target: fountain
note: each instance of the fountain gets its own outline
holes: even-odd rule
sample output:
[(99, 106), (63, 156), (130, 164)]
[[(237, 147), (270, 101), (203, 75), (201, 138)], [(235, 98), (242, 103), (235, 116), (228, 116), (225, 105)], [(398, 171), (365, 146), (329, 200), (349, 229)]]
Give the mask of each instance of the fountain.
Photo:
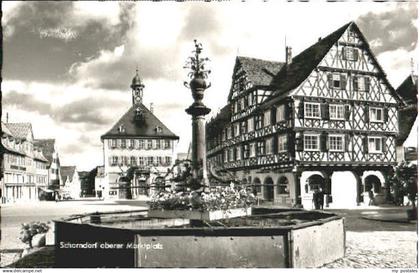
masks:
[(206, 154), (204, 117), (211, 111), (203, 103), (204, 91), (211, 86), (205, 82), (209, 71), (205, 69), (205, 63), (209, 60), (200, 56), (203, 49), (201, 44), (194, 41), (194, 56), (189, 58), (186, 67), (192, 70), (189, 74), (191, 81), (183, 84), (191, 89), (194, 102), (186, 111), (192, 118), (192, 163), (191, 174), (183, 176), (182, 190), (177, 192), (163, 191), (154, 196), (150, 204), (150, 210), (144, 210), (125, 212), (85, 214), (55, 221), (56, 267), (144, 267), (148, 268), (165, 267), (259, 267), (277, 268), (298, 267), (318, 267), (344, 256), (345, 242), (344, 219), (334, 214), (321, 211), (308, 211), (297, 209), (284, 209), (255, 206), (255, 198), (251, 192), (234, 184), (216, 187), (209, 184), (206, 171)]

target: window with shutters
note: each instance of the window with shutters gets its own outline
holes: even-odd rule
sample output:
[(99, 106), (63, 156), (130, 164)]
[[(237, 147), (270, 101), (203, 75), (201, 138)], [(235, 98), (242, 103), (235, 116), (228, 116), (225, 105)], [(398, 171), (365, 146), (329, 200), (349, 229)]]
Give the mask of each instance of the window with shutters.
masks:
[(280, 152), (284, 152), (288, 150), (288, 145), (287, 141), (288, 139), (286, 134), (282, 135), (279, 135), (278, 138), (278, 150), (279, 154)]
[(265, 153), (265, 141), (261, 140), (263, 141), (257, 141), (257, 155), (264, 155)]
[(305, 134), (304, 137), (304, 150), (307, 151), (319, 151), (320, 143), (320, 137), (319, 135)]
[(139, 140), (139, 149), (144, 149), (145, 148), (145, 144), (144, 140)]
[(247, 127), (248, 132), (252, 132), (254, 129), (254, 118), (252, 117), (248, 119), (248, 129)]
[(249, 144), (250, 153), (250, 157), (255, 157), (256, 155), (256, 146), (255, 142), (253, 142)]
[(165, 144), (163, 145), (165, 145), (165, 149), (169, 149), (171, 145), (170, 144), (170, 140), (165, 140)]
[(154, 158), (152, 156), (148, 156), (150, 157), (147, 157), (147, 165), (151, 166), (152, 165), (154, 164)]
[(109, 140), (111, 141), (111, 148), (116, 148), (117, 146), (117, 141), (118, 140), (114, 139)]
[(241, 134), (245, 134), (247, 131), (247, 123), (248, 122), (244, 121), (240, 123), (240, 130)]
[(358, 53), (358, 49), (353, 47), (344, 47), (343, 50), (343, 58), (344, 60), (353, 61), (357, 61), (359, 52)]
[(230, 126), (229, 126), (226, 131), (226, 139), (231, 139), (232, 133), (231, 134), (232, 130)]
[(341, 79), (340, 74), (333, 74), (332, 77), (332, 87), (335, 88), (341, 88)]
[(357, 76), (353, 77), (353, 89), (356, 91), (369, 91), (370, 87), (370, 77), (366, 76)]
[(147, 140), (147, 149), (152, 149), (153, 145), (152, 140), (148, 139), (150, 140)]
[(271, 137), (267, 139), (266, 138), (265, 145), (265, 150), (266, 154), (273, 154), (273, 138)]
[(125, 149), (126, 147), (126, 139), (122, 139), (121, 142), (121, 148)]
[(304, 105), (304, 117), (307, 118), (319, 118), (321, 117), (320, 108), (320, 103), (315, 103), (305, 102)]
[(262, 128), (263, 124), (263, 119), (262, 115), (256, 115), (255, 118), (255, 129), (257, 130)]
[(329, 135), (328, 141), (329, 143), (329, 151), (335, 151), (339, 152), (340, 151), (344, 151), (344, 145), (345, 140), (344, 139), (344, 135)]
[(134, 147), (134, 141), (135, 143), (134, 139), (130, 139), (129, 141), (128, 139), (129, 143), (128, 145), (130, 149), (133, 149)]
[(344, 105), (340, 105), (330, 104), (329, 107), (329, 115), (330, 119), (339, 120), (344, 120), (345, 116), (344, 115)]
[(371, 122), (383, 122), (383, 110), (382, 108), (370, 107), (369, 108), (369, 118)]
[(145, 158), (143, 157), (139, 157), (139, 166), (144, 166), (145, 164)]
[(136, 166), (137, 164), (137, 162), (136, 157), (132, 156), (131, 155), (130, 162), (131, 167), (132, 166)]
[(368, 137), (368, 149), (369, 153), (382, 153), (382, 137)]
[(118, 157), (116, 156), (112, 156), (112, 158), (111, 165), (114, 166), (118, 165)]
[(245, 159), (249, 158), (250, 152), (249, 154), (250, 150), (249, 144), (244, 144), (243, 147), (243, 158)]
[(171, 157), (167, 156), (165, 158), (165, 163), (167, 166), (171, 164)]
[(242, 153), (241, 148), (242, 147), (238, 146), (236, 148), (236, 160), (241, 160), (242, 158)]
[(156, 140), (156, 147), (155, 145), (156, 149), (161, 149), (161, 144), (160, 140)]
[(276, 114), (276, 120), (277, 122), (285, 120), (285, 106), (283, 105), (279, 105), (278, 107), (277, 105)]
[(272, 111), (268, 110), (264, 112), (264, 119), (263, 126), (265, 127), (271, 125), (271, 112)]

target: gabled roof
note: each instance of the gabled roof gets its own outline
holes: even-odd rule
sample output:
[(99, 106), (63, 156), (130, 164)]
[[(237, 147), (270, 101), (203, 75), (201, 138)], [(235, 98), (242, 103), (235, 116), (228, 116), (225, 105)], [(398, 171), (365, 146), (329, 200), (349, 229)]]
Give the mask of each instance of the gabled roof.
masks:
[(409, 75), (396, 90), (398, 94), (404, 101), (407, 105), (414, 104), (418, 105), (417, 104), (418, 86), (418, 76), (416, 75)]
[[(152, 113), (142, 104), (138, 105), (133, 105), (107, 133), (101, 136), (101, 139), (112, 138), (137, 137), (154, 138), (161, 138), (180, 139), (172, 132)], [(143, 119), (139, 120), (136, 120), (136, 108), (139, 107), (143, 115)], [(124, 132), (120, 132), (120, 125), (124, 128)], [(161, 130), (157, 130), (158, 127)]]
[(5, 134), (9, 136), (13, 136), (13, 134), (9, 129), (4, 122), (1, 122), (2, 130), (2, 134)]
[[(242, 67), (248, 78), (251, 82), (253, 86), (268, 86), (272, 81), (274, 76), (278, 73), (285, 63), (283, 62), (272, 61), (254, 58), (242, 56), (237, 56), (234, 68), (233, 76), (239, 67)], [(228, 99), (230, 100), (233, 92), (233, 85), (230, 92)]]
[(32, 137), (32, 127), (31, 123), (5, 123), (6, 126), (10, 131), (13, 135), (14, 137), (22, 139), (27, 139), (28, 135), (31, 135)]
[(43, 154), (48, 161), (49, 165), (51, 165), (53, 159), (53, 155), (55, 151), (55, 139), (35, 139), (34, 141), (34, 145), (39, 148), (40, 148)]
[(417, 103), (418, 84), (418, 80), (417, 76), (413, 75), (409, 75), (397, 89), (396, 91), (400, 96), (403, 100), (407, 106), (403, 108), (399, 111), (399, 133), (396, 140), (396, 144), (399, 146), (404, 144), (410, 133), (414, 124), (418, 114)]
[(270, 106), (282, 99), (302, 83), (319, 64), (335, 43), (338, 42), (339, 38), (343, 35), (347, 28), (352, 27), (354, 31), (356, 31), (366, 46), (366, 49), (374, 64), (378, 69), (380, 73), (384, 76), (384, 81), (390, 91), (398, 102), (402, 102), (401, 98), (386, 78), (386, 74), (374, 55), (370, 48), (368, 42), (354, 21), (346, 24), (308, 48), (293, 58), (291, 63), (283, 67), (271, 83), (273, 90), (276, 90), (267, 101), (262, 107), (263, 108)]
[(276, 90), (272, 95), (273, 97), (277, 97), (295, 88), (301, 84), (319, 64), (332, 47), (339, 39), (352, 22), (350, 22), (335, 31), (308, 48), (293, 58), (291, 63), (283, 67), (279, 73), (274, 78), (271, 84)]
[(61, 180), (63, 184), (66, 182), (68, 176), (70, 182), (71, 183), (76, 170), (76, 166), (61, 166), (60, 169)]
[(231, 108), (229, 104), (225, 106), (224, 106), (216, 116), (210, 120), (206, 127), (207, 134), (210, 138), (211, 137), (215, 134), (219, 133), (225, 126), (225, 125), (230, 123), (231, 117)]

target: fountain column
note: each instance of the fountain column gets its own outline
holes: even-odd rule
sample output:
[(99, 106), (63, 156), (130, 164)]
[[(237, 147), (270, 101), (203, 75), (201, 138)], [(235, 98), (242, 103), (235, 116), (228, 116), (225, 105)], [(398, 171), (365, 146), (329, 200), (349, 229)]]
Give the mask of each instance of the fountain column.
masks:
[(212, 109), (207, 108), (202, 101), (204, 96), (204, 91), (211, 86), (211, 84), (207, 84), (206, 79), (211, 70), (205, 70), (205, 63), (210, 59), (200, 57), (202, 50), (202, 45), (195, 40), (194, 39), (195, 50), (193, 51), (194, 55), (188, 58), (187, 62), (184, 68), (188, 68), (192, 71), (188, 74), (191, 79), (190, 82), (184, 82), (184, 85), (191, 90), (194, 103), (185, 110), (188, 114), (192, 116), (192, 143), (191, 145), (192, 171), (194, 182), (193, 188), (197, 189), (202, 187), (207, 191), (209, 184), (207, 176), (206, 163), (206, 150), (205, 127), (205, 117)]

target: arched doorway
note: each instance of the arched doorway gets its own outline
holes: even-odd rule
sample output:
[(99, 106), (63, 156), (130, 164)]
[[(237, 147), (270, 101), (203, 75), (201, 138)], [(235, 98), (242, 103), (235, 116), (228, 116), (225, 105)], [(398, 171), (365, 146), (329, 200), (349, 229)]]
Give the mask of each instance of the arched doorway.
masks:
[(271, 177), (267, 177), (264, 181), (264, 199), (267, 201), (274, 201), (274, 183)]
[(368, 175), (365, 179), (365, 191), (368, 192), (372, 190), (372, 192), (377, 194), (381, 193), (381, 182), (379, 178), (377, 176), (373, 175)]
[(308, 178), (305, 185), (305, 193), (313, 193), (316, 189), (325, 191), (325, 181), (323, 177), (321, 175), (317, 174), (314, 174), (309, 177)]
[(259, 178), (254, 178), (253, 183), (253, 193), (256, 197), (260, 192), (261, 194), (261, 182)]
[(286, 195), (290, 194), (289, 193), (289, 182), (287, 178), (288, 177), (283, 176), (278, 179), (277, 186), (277, 194)]

